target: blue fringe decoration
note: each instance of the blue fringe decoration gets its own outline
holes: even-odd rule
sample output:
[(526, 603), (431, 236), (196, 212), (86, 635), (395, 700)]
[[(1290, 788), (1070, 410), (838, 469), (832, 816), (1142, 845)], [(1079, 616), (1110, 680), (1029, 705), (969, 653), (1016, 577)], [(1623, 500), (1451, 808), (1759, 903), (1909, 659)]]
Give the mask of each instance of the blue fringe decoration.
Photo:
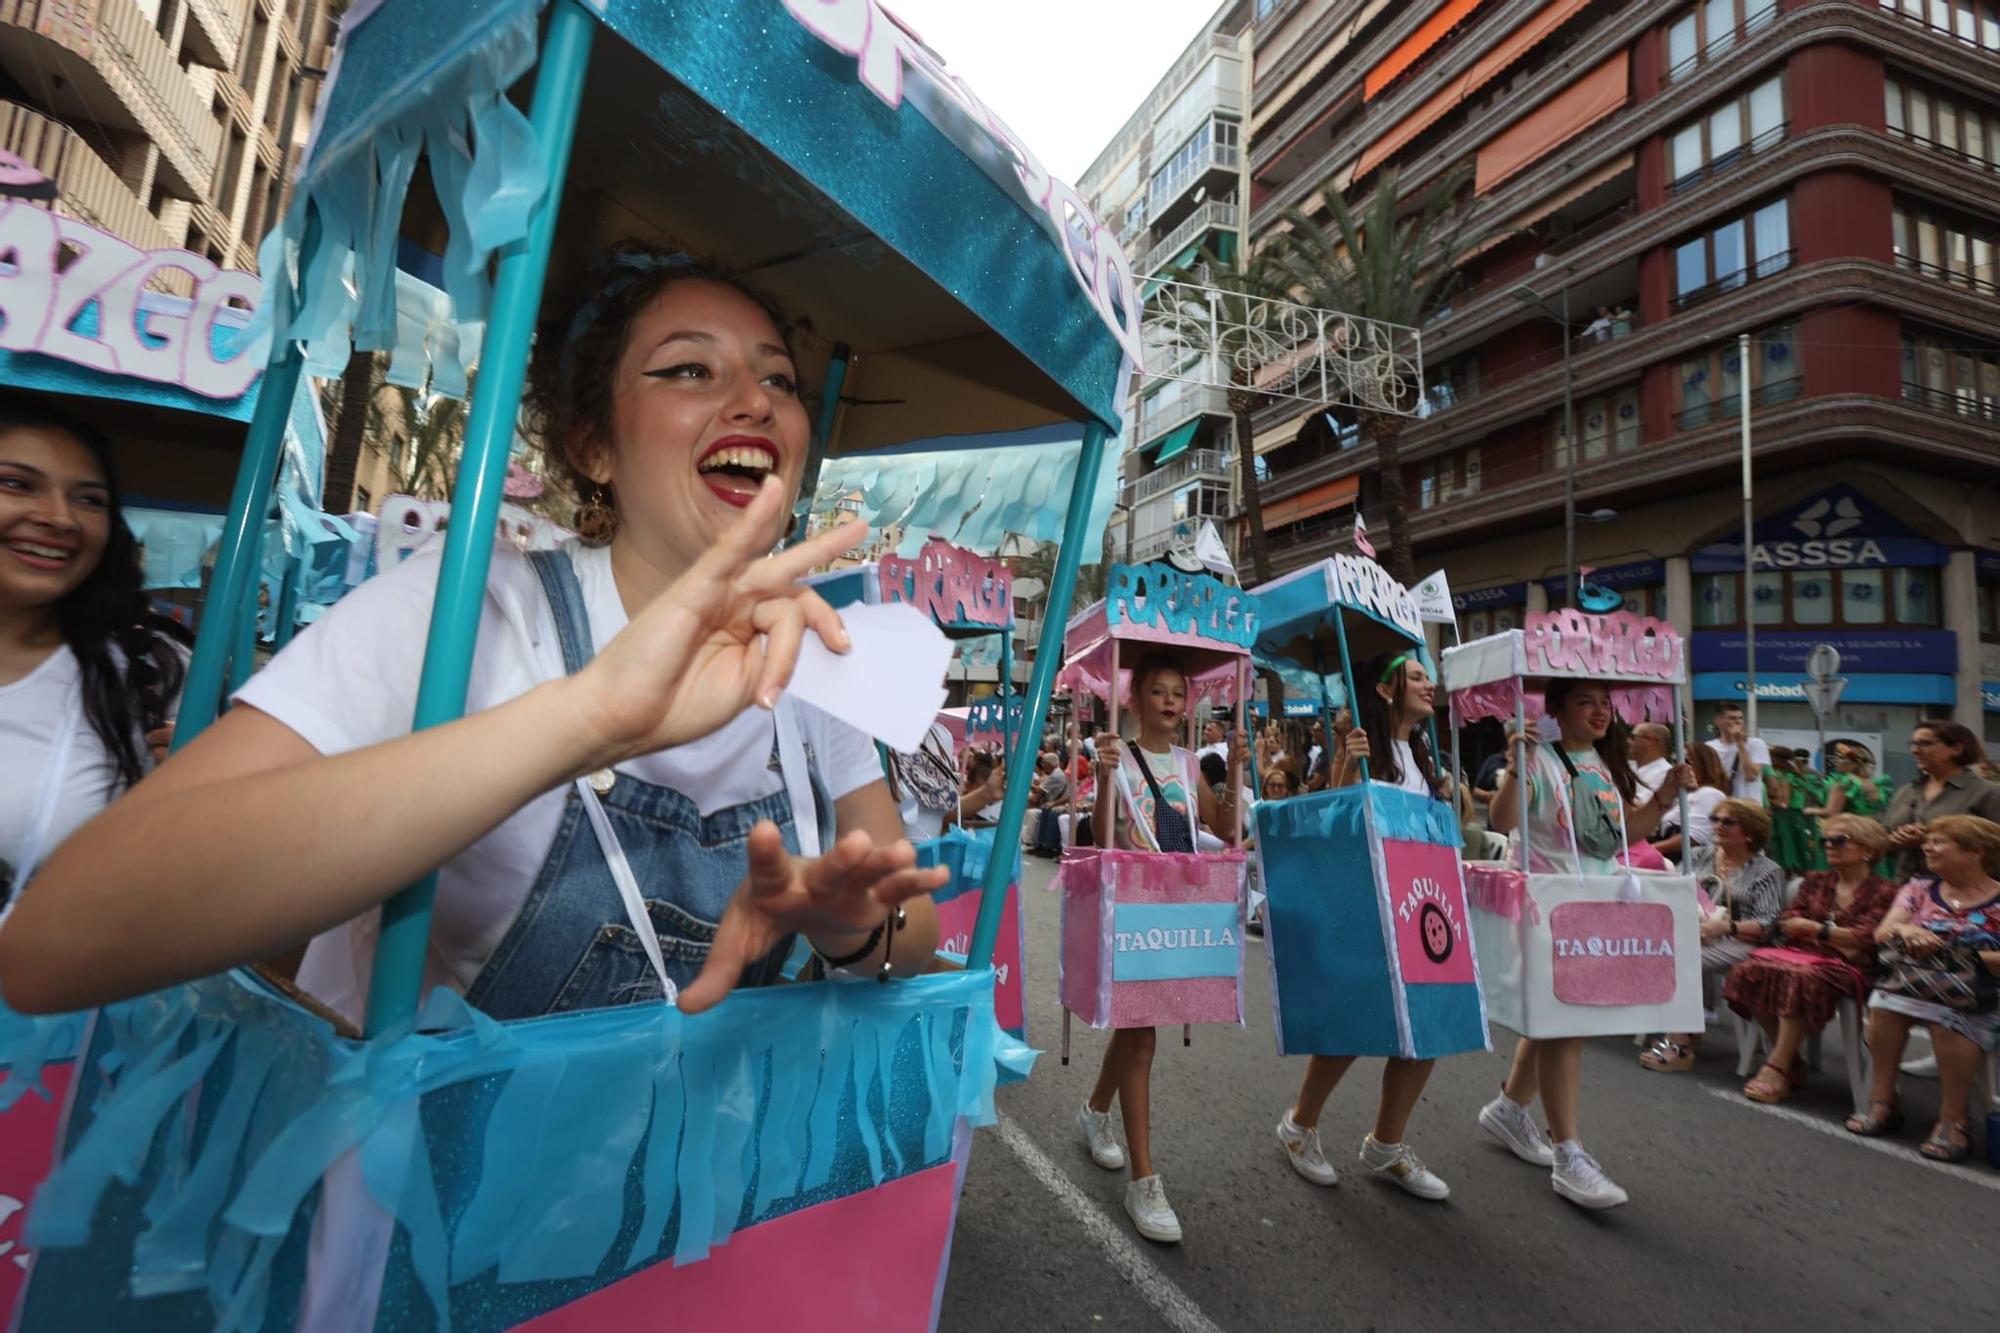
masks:
[[(1025, 1075), (1036, 1054), (996, 1029), (990, 972), (926, 976), (887, 986), (849, 982), (740, 991), (707, 1015), (647, 1004), (497, 1024), (448, 991), (435, 991), (414, 1028), (369, 1042), (345, 1040), (246, 972), (217, 977), (97, 1011), (81, 1058), (63, 1158), (34, 1201), (27, 1236), (40, 1253), (22, 1310), (22, 1328), (279, 1329), (294, 1322), (304, 1279), (304, 1245), (328, 1167), (355, 1151), (369, 1196), (397, 1225), (377, 1326), (499, 1330), (582, 1296), (649, 1262), (694, 1262), (742, 1227), (946, 1161), (957, 1118), (990, 1125), (999, 1071)], [(74, 1044), (83, 1016), (32, 1020), (0, 1011), (0, 1064), (12, 1067), (0, 1095), (31, 1085), (41, 1061)]]

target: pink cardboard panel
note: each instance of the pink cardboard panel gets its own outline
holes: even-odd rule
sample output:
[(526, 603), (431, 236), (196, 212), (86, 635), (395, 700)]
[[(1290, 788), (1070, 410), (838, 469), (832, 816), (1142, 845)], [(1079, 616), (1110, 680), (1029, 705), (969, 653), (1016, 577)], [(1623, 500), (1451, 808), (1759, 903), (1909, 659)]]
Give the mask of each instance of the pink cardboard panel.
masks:
[(1675, 995), (1676, 969), (1674, 945), (1675, 923), (1672, 909), (1663, 904), (1636, 902), (1571, 902), (1554, 907), (1550, 916), (1553, 991), (1559, 1002), (1577, 1005), (1622, 1006), (1668, 1003)]
[(1167, 854), (1121, 851), (1083, 851), (1066, 856), (1063, 874), (1064, 893), (1062, 998), (1065, 1007), (1098, 1027), (1170, 1026), (1186, 1023), (1240, 1023), (1242, 938), (1237, 934), (1237, 971), (1234, 977), (1197, 977), (1166, 980), (1110, 981), (1115, 946), (1108, 907), (1116, 905), (1206, 903), (1240, 906), (1244, 853), (1236, 851), (1208, 854)]
[(664, 1261), (517, 1327), (537, 1333), (599, 1333), (658, 1328), (754, 1330), (832, 1329), (923, 1330), (935, 1327), (936, 1303), (948, 1254), (962, 1178), (962, 1161), (954, 1160), (860, 1193), (779, 1217), (738, 1232), (705, 1260), (680, 1267)]
[(1476, 979), (1469, 921), (1456, 848), (1401, 840), (1384, 840), (1383, 849), (1389, 903), (1399, 961), (1405, 985), (1428, 983), (1474, 983)]
[(28, 1259), (24, 1238), (27, 1209), (53, 1161), (60, 1121), (72, 1075), (72, 1065), (51, 1063), (41, 1069), (41, 1081), (50, 1096), (29, 1093), (0, 1115), (0, 1327), (6, 1327), (25, 1282)]
[[(996, 1015), (1001, 1027), (1018, 1031), (1024, 1024), (1021, 929), (1018, 886), (1009, 886), (994, 952)], [(984, 890), (973, 890), (949, 899), (936, 907), (939, 920), (939, 951), (964, 957), (968, 952)]]

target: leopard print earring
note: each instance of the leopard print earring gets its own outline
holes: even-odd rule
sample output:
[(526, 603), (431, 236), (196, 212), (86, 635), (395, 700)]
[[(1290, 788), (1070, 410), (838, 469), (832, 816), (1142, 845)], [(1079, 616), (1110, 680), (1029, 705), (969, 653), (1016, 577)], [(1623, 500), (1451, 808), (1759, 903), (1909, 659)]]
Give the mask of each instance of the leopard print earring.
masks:
[(618, 528), (619, 516), (604, 487), (600, 485), (594, 487), (590, 497), (577, 508), (574, 518), (574, 527), (578, 536), (585, 544), (593, 547), (608, 544)]

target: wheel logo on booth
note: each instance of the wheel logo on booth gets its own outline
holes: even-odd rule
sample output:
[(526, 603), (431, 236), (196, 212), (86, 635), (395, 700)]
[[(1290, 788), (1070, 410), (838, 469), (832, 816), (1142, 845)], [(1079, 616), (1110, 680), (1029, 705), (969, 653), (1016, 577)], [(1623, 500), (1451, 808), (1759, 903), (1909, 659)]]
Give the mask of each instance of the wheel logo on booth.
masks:
[(1428, 903), (1421, 909), (1420, 930), (1422, 946), (1427, 957), (1433, 964), (1442, 964), (1450, 957), (1454, 946), (1453, 930), (1444, 912), (1436, 903)]

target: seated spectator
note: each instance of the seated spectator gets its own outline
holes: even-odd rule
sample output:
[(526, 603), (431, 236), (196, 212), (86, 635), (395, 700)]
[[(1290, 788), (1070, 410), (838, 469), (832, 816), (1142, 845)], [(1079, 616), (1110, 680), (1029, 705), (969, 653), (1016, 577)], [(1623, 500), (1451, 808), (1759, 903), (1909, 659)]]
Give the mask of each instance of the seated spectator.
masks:
[(960, 790), (960, 825), (966, 827), (990, 824), (998, 818), (1005, 790), (1005, 764), (984, 750), (968, 750), (965, 777)]
[(1698, 785), (1687, 793), (1688, 829), (1680, 829), (1680, 804), (1678, 800), (1665, 807), (1660, 822), (1660, 833), (1652, 840), (1663, 856), (1687, 865), (1687, 854), (1692, 849), (1708, 846), (1712, 840), (1711, 820), (1713, 811), (1728, 797), (1729, 780), (1721, 760), (1712, 747), (1704, 744), (1690, 747), (1689, 760)]
[[(1248, 861), (1248, 892), (1249, 916), (1246, 930), (1253, 936), (1262, 937), (1265, 929), (1263, 907), (1266, 895), (1262, 892), (1258, 859), (1253, 855)], [(1291, 771), (1280, 766), (1263, 771), (1261, 785), (1262, 799), (1258, 804), (1288, 799), (1300, 793)], [(1254, 806), (1245, 839), (1245, 847), (1255, 847)]]
[(1730, 972), (1722, 996), (1734, 1011), (1758, 1022), (1771, 1042), (1767, 1061), (1744, 1087), (1744, 1096), (1761, 1103), (1780, 1103), (1805, 1081), (1808, 1066), (1799, 1054), (1803, 1043), (1834, 1017), (1840, 1000), (1865, 1001), (1878, 969), (1874, 934), (1895, 901), (1897, 886), (1875, 874), (1873, 864), (1889, 849), (1889, 832), (1875, 820), (1842, 814), (1828, 821), (1822, 842), (1830, 869), (1807, 873), (1791, 906), (1779, 917), (1774, 945), (1759, 948)]
[(1633, 728), (1628, 744), (1629, 764), (1638, 783), (1638, 794), (1641, 799), (1649, 799), (1657, 790), (1672, 766), (1668, 754), (1671, 747), (1671, 733), (1663, 723), (1643, 722)]
[[(1757, 944), (1774, 938), (1776, 920), (1784, 906), (1785, 880), (1782, 870), (1765, 853), (1771, 830), (1770, 817), (1761, 805), (1731, 797), (1716, 805), (1711, 820), (1712, 844), (1695, 848), (1688, 858), (1688, 871), (1711, 903), (1700, 929), (1703, 974), (1725, 973), (1748, 958)], [(1669, 1034), (1642, 1055), (1641, 1064), (1656, 1072), (1682, 1072), (1692, 1067), (1700, 1033)]]
[(2000, 1049), (2000, 1015), (1995, 1012), (1996, 977), (2000, 969), (2000, 825), (1975, 815), (1946, 815), (1927, 822), (1921, 849), (1928, 873), (1909, 880), (1874, 936), (1881, 949), (1882, 972), (1869, 1006), (1868, 1043), (1875, 1075), (1867, 1112), (1847, 1118), (1848, 1132), (1870, 1137), (1892, 1132), (1902, 1125), (1894, 1082), (1911, 1027), (1920, 1024), (1931, 1034), (1941, 1087), (1941, 1116), (1919, 1151), (1932, 1161), (1962, 1161), (1969, 1149), (1969, 1098), (1983, 1059)]
[(1196, 751), (1198, 758), (1204, 758), (1208, 756), (1227, 757), (1227, 725), (1219, 719), (1212, 718), (1204, 724), (1202, 736), (1203, 743)]

